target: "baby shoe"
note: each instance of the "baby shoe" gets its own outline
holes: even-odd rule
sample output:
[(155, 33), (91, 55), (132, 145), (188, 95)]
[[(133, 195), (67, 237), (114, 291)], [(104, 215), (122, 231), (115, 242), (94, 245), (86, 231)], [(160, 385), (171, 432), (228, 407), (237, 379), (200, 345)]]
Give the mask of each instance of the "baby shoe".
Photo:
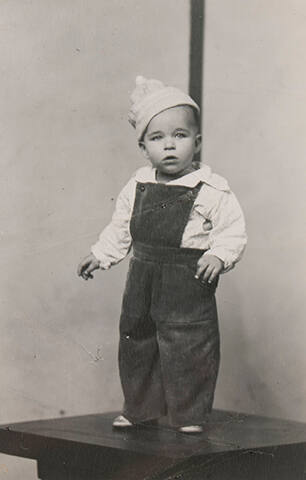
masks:
[(188, 426), (183, 426), (178, 428), (178, 431), (182, 433), (189, 433), (193, 434), (198, 433), (202, 433), (203, 431), (203, 427), (200, 425), (192, 425)]
[(114, 426), (112, 427), (121, 428), (129, 428), (134, 426), (134, 424), (132, 423), (126, 418), (122, 415), (118, 415), (114, 420), (112, 424)]

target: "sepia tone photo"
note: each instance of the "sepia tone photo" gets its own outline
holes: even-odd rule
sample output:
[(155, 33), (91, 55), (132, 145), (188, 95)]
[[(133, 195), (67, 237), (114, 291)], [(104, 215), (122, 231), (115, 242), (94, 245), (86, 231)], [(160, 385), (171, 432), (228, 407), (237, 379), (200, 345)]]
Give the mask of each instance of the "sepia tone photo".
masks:
[(306, 204), (304, 167), (306, 115), (305, 88), (306, 5), (300, 0), (245, 1), (241, 0), (0, 0), (1, 104), (0, 115), (2, 156), (1, 197), (1, 301), (0, 480), (144, 480), (261, 479), (295, 480), (305, 478), (306, 428), (305, 219)]

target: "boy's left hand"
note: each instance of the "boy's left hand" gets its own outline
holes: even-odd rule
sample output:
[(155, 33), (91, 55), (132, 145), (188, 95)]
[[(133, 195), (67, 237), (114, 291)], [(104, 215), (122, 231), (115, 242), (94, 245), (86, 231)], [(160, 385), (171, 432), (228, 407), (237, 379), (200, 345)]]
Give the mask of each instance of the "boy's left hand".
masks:
[(197, 266), (195, 277), (197, 279), (201, 279), (202, 282), (206, 282), (210, 284), (215, 280), (216, 280), (219, 275), (224, 268), (224, 264), (222, 260), (217, 257), (213, 255), (207, 254), (203, 254), (198, 261)]

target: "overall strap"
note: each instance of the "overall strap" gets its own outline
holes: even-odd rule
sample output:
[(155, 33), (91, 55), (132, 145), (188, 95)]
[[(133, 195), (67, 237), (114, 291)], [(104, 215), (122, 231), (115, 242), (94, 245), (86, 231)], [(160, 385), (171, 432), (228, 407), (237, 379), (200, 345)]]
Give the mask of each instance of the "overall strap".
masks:
[(136, 188), (136, 193), (133, 211), (130, 224), (130, 229), (133, 241), (154, 246), (180, 247), (182, 236), (189, 218), (195, 200), (202, 186), (202, 182), (199, 182), (194, 188), (178, 185), (173, 185), (153, 183), (142, 183), (138, 182)]

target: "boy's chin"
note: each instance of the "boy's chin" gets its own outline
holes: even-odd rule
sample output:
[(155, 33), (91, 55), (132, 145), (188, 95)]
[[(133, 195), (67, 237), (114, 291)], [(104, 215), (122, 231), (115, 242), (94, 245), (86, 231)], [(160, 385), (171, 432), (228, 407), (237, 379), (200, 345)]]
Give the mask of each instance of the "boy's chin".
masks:
[(162, 169), (158, 169), (159, 173), (164, 174), (162, 175), (167, 175), (171, 176), (173, 175), (177, 175), (181, 173), (181, 171), (180, 169), (172, 168), (168, 168), (164, 169), (164, 168)]
[(158, 169), (161, 173), (171, 175), (184, 175), (193, 171), (194, 170), (193, 166), (188, 167), (186, 168), (182, 168), (176, 165), (169, 165), (166, 167), (162, 167), (164, 168)]
[(164, 177), (171, 178), (175, 179), (185, 175), (186, 174), (191, 172), (186, 172), (185, 170), (175, 169), (157, 169), (159, 175)]

